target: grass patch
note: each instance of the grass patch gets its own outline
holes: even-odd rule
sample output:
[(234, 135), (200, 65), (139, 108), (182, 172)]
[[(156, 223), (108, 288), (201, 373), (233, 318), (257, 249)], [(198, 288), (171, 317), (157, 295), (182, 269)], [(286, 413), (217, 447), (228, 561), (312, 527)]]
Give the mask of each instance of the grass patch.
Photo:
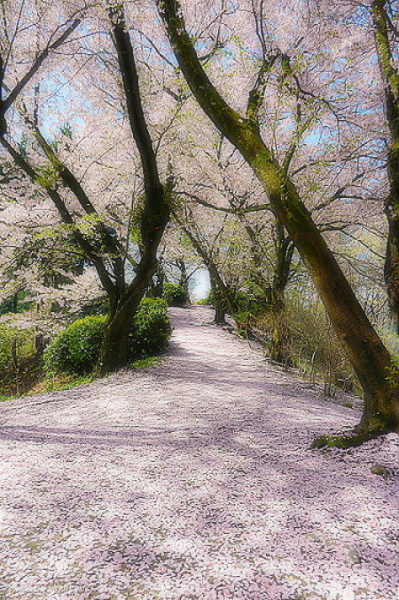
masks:
[[(14, 389), (10, 390), (10, 394), (4, 394), (5, 389), (0, 391), (0, 403), (24, 395), (28, 396), (56, 391), (66, 390), (93, 382), (97, 377), (92, 373), (81, 375), (76, 374), (58, 373), (59, 374), (48, 375), (39, 379), (35, 384), (28, 389), (22, 390), (21, 393), (16, 395)], [(135, 360), (131, 364), (131, 369), (144, 369), (157, 366), (166, 357), (158, 355)]]
[(92, 382), (95, 378), (94, 374), (90, 374), (79, 376), (61, 373), (44, 379), (30, 391), (27, 395), (31, 395), (41, 393), (46, 393), (54, 391), (65, 390)]
[(0, 395), (0, 402), (4, 402), (5, 401), (10, 400), (16, 396), (14, 396)]
[(157, 365), (163, 360), (163, 356), (152, 356), (140, 359), (139, 359), (132, 362), (131, 366), (135, 369), (141, 369), (153, 367)]

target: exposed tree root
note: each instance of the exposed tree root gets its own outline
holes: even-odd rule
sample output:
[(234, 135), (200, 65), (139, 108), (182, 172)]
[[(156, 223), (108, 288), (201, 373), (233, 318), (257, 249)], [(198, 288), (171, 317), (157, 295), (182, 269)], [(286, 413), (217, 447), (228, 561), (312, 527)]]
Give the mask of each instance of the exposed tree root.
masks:
[(328, 435), (324, 435), (317, 438), (313, 441), (309, 449), (319, 449), (327, 447), (332, 448), (346, 449), (359, 446), (365, 442), (378, 437), (391, 431), (390, 429), (381, 427), (382, 428), (367, 429), (359, 432), (355, 430), (351, 431), (346, 434)]

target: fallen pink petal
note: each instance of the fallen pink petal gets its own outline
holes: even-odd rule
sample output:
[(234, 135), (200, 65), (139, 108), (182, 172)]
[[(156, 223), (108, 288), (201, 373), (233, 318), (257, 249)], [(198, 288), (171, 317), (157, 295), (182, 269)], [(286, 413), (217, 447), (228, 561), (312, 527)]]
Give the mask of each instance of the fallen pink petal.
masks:
[[(315, 436), (353, 426), (359, 412), (322, 396), (316, 388), (273, 365), (246, 342), (209, 323), (212, 312), (206, 307), (172, 308), (174, 329), (170, 353), (159, 365), (144, 371), (126, 371), (78, 388), (11, 400), (1, 405), (0, 449), (1, 453), (0, 555), (1, 559), (0, 597), (9, 600), (239, 600), (394, 600), (399, 598), (398, 435), (389, 434), (349, 450), (307, 450)], [(391, 476), (384, 478), (369, 471), (377, 464), (390, 469)]]

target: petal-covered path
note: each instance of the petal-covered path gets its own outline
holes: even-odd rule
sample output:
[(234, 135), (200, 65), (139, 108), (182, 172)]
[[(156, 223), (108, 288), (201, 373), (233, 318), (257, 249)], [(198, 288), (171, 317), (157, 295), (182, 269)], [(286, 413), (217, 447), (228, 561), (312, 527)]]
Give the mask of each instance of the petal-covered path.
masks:
[[(270, 364), (243, 341), (209, 324), (212, 314), (206, 307), (172, 310), (175, 328), (170, 356), (155, 368), (142, 372), (125, 372), (80, 388), (8, 401), (0, 406), (0, 599), (5, 600), (375, 600), (399, 600), (399, 437), (393, 434), (350, 451), (317, 452), (306, 450), (315, 435), (355, 424), (359, 412), (323, 398), (316, 391)], [(372, 473), (369, 468), (377, 463), (393, 470), (387, 479)]]

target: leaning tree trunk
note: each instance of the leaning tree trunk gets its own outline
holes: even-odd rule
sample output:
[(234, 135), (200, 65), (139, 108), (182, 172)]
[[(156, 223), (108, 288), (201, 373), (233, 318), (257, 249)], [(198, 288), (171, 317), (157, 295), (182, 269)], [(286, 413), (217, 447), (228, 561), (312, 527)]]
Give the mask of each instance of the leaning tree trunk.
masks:
[(389, 193), (385, 203), (385, 211), (388, 221), (388, 235), (384, 273), (391, 314), (395, 320), (397, 332), (399, 333), (399, 70), (396, 65), (392, 53), (389, 34), (390, 22), (388, 16), (388, 0), (372, 0), (372, 14), (375, 45), (378, 58), (380, 72), (384, 88), (385, 112), (390, 135), (390, 141), (388, 155), (387, 171), (389, 186)]
[(182, 71), (192, 91), (203, 110), (218, 128), (240, 152), (262, 184), (269, 198), (274, 214), (285, 227), (307, 268), (322, 300), (338, 337), (347, 353), (364, 391), (364, 411), (358, 429), (365, 435), (376, 435), (384, 431), (399, 430), (399, 377), (392, 371), (391, 358), (389, 353), (365, 314), (350, 285), (300, 197), (296, 188), (261, 138), (258, 123), (248, 116), (252, 111), (247, 111), (247, 118), (242, 117), (227, 104), (207, 77), (195, 51), (192, 40), (186, 32), (181, 10), (177, 0), (157, 0), (160, 14), (165, 23), (170, 41)]

